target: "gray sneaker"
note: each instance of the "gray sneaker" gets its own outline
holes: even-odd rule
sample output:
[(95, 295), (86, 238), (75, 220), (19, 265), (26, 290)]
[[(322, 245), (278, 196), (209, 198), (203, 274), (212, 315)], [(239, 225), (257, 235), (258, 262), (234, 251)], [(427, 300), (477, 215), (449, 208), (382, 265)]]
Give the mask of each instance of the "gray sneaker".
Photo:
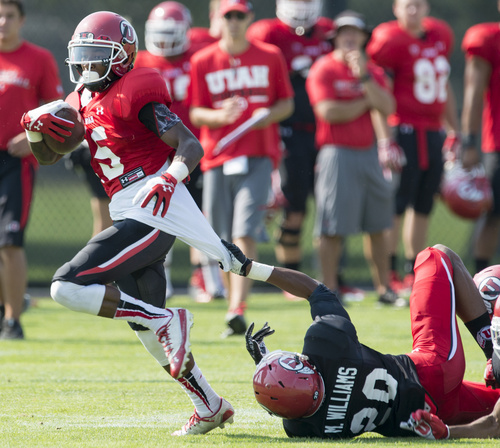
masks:
[(235, 335), (244, 335), (247, 328), (246, 322), (243, 316), (239, 314), (228, 314), (226, 317), (226, 323), (228, 327), (222, 335), (223, 338)]
[(21, 326), (19, 321), (14, 319), (3, 319), (2, 325), (2, 329), (0, 333), (0, 340), (5, 340), (24, 339), (24, 334)]

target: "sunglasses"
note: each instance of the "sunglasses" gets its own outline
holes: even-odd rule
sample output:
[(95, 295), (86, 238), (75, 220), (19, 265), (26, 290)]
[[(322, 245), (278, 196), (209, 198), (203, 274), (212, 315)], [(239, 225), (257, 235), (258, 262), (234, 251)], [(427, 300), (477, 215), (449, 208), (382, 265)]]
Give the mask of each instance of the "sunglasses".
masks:
[(240, 11), (232, 11), (232, 12), (225, 13), (223, 17), (228, 21), (235, 18), (236, 19), (240, 21), (246, 20), (247, 14)]

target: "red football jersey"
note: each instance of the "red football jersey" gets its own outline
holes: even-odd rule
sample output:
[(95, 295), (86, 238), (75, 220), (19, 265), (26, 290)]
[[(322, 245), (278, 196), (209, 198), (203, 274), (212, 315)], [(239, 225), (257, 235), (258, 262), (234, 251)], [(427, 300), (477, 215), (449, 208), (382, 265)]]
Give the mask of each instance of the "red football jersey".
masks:
[(48, 102), (61, 98), (63, 94), (63, 90), (57, 66), (53, 55), (45, 49), (25, 41), (19, 48), (11, 52), (0, 52), (0, 119), (1, 123), (0, 142), (0, 150), (7, 150), (8, 142), (15, 136), (24, 131), (20, 123), (20, 119), (25, 112), (40, 106), (41, 102)]
[(205, 47), (219, 40), (219, 39), (214, 37), (210, 35), (208, 28), (194, 27), (189, 30), (188, 34), (191, 44), (196, 49), (200, 49)]
[(397, 103), (396, 112), (389, 120), (390, 124), (408, 123), (420, 128), (435, 129), (440, 129), (447, 99), (447, 85), (450, 72), (449, 58), (453, 44), (453, 32), (445, 22), (428, 16), (423, 22), (424, 34), (422, 38), (414, 37), (400, 27), (397, 21), (393, 21), (381, 24), (374, 29), (372, 36), (367, 47), (367, 52), (377, 64), (389, 71), (393, 77), (394, 85), (393, 90)]
[(222, 100), (238, 95), (245, 110), (237, 121), (231, 125), (211, 129), (202, 125), (200, 141), (205, 151), (205, 155), (201, 161), (201, 169), (204, 171), (221, 165), (228, 160), (238, 156), (270, 156), (276, 164), (281, 154), (277, 124), (273, 124), (263, 129), (251, 130), (245, 137), (230, 145), (218, 155), (213, 154), (214, 147), (222, 138), (252, 116), (255, 109), (272, 106), (277, 100), (293, 97), (293, 92), (282, 53), (276, 46), (260, 43), (251, 43), (246, 51), (236, 56), (225, 53), (217, 42), (196, 53), (191, 59), (192, 65), (191, 85), (192, 89), (192, 107), (221, 108)]
[[(344, 63), (335, 59), (332, 53), (315, 62), (310, 70), (306, 85), (312, 106), (324, 100), (333, 100), (346, 101), (358, 99), (364, 96), (363, 87), (359, 79), (355, 78), (348, 66)], [(333, 145), (344, 146), (354, 149), (370, 149), (374, 143), (374, 132), (370, 112), (366, 112), (353, 121), (342, 123), (329, 123), (316, 115), (316, 144), (319, 149), (325, 145)], [(377, 83), (387, 88), (383, 69), (370, 63), (368, 69)]]
[(158, 70), (165, 81), (172, 101), (171, 109), (193, 133), (199, 139), (200, 130), (191, 124), (189, 117), (188, 90), (190, 82), (190, 68), (191, 66), (190, 59), (192, 55), (196, 50), (192, 45), (189, 50), (182, 54), (174, 58), (168, 58), (153, 55), (145, 50), (139, 51), (134, 65), (135, 68), (144, 67), (149, 67)]
[(249, 28), (247, 32), (247, 38), (251, 41), (259, 41), (277, 45), (281, 50), (285, 58), (289, 72), (301, 72), (310, 68), (313, 62), (321, 56), (326, 54), (332, 51), (332, 46), (327, 37), (333, 30), (333, 21), (325, 18), (320, 18), (310, 33), (302, 35), (297, 35), (295, 31), (277, 18), (272, 19), (263, 19), (253, 23)]
[(80, 111), (84, 120), (91, 156), (91, 165), (101, 181), (109, 197), (136, 180), (155, 173), (160, 169), (174, 150), (163, 142), (157, 135), (145, 127), (138, 117), (141, 108), (151, 102), (161, 103), (170, 107), (171, 101), (165, 82), (156, 70), (147, 68), (135, 68), (100, 93), (91, 94), (87, 89), (82, 89), (69, 95), (67, 101)]
[(467, 57), (477, 56), (483, 59), (489, 63), (491, 67), (491, 73), (487, 90), (484, 97), (482, 121), (482, 148), (484, 152), (489, 152), (500, 151), (500, 82), (498, 81), (500, 76), (500, 28), (499, 23), (482, 23), (474, 26), (467, 30), (462, 43), (462, 49), (465, 53)]

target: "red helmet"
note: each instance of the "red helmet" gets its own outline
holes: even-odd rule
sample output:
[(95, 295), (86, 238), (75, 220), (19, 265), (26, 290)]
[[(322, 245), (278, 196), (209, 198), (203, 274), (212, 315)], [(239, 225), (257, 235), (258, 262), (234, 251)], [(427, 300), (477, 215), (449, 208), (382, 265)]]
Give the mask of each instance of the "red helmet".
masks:
[[(490, 317), (492, 317), (498, 297), (500, 296), (500, 265), (494, 265), (484, 269), (475, 275), (473, 279), (476, 286), (477, 287), (489, 313)], [(500, 316), (499, 312), (498, 316)]]
[(455, 163), (450, 167), (446, 168), (441, 190), (441, 196), (452, 212), (463, 218), (472, 219), (477, 219), (484, 212), (489, 210), (492, 205), (492, 192), (489, 180), (486, 178), (483, 167), (473, 169), (469, 171), (465, 171), (459, 163)]
[(172, 1), (167, 1), (159, 4), (155, 7), (151, 11), (145, 25), (145, 39), (146, 49), (154, 55), (166, 57), (178, 55), (183, 53), (190, 47), (190, 41), (188, 35), (192, 23), (191, 14), (188, 8), (178, 2)]
[(306, 356), (292, 352), (274, 351), (264, 357), (257, 367), (253, 377), (253, 384), (256, 401), (269, 413), (285, 419), (293, 419), (312, 416), (321, 405), (324, 397), (324, 383), (322, 377)]
[[(137, 53), (138, 43), (136, 32), (129, 22), (121, 16), (115, 13), (106, 11), (100, 11), (87, 16), (77, 26), (71, 40), (68, 45), (69, 57), (66, 61), (70, 68), (70, 78), (72, 82), (84, 84), (89, 90), (98, 91), (103, 90), (108, 87), (111, 82), (124, 75), (133, 68), (133, 64)], [(95, 66), (101, 64), (108, 69), (102, 75), (95, 70)]]

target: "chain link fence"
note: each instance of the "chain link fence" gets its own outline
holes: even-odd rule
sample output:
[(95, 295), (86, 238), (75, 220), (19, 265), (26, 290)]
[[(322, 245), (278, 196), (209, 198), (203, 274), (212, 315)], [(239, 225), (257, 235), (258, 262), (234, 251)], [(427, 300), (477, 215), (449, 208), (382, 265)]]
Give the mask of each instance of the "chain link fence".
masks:
[[(29, 265), (29, 286), (43, 286), (48, 284), (56, 268), (72, 257), (89, 239), (92, 229), (92, 218), (90, 208), (90, 193), (84, 180), (74, 172), (65, 168), (63, 161), (53, 166), (39, 168), (31, 217), (27, 233), (26, 247)], [(23, 32), (25, 38), (52, 51), (58, 63), (66, 94), (73, 90), (64, 61), (67, 56), (67, 43), (80, 20), (90, 13), (101, 10), (114, 11), (128, 18), (136, 29), (140, 42), (140, 48), (144, 50), (144, 24), (150, 11), (160, 0), (144, 0), (140, 2), (125, 0), (88, 0), (84, 2), (61, 0), (25, 0), (27, 17)], [(466, 29), (476, 23), (499, 19), (496, 2), (481, 0), (463, 0), (458, 3), (452, 0), (430, 0), (432, 14), (449, 22), (455, 32), (456, 44), (452, 59), (452, 82), (459, 104), (462, 100), (464, 60), (459, 46)], [(442, 243), (449, 245), (470, 263), (470, 242), (473, 232), (473, 223), (463, 221), (451, 215), (441, 203), (433, 214), (428, 244)], [(376, 2), (369, 0), (324, 0), (324, 14), (331, 17), (348, 7), (364, 14), (371, 26), (392, 19), (392, 0), (383, 0)], [(352, 237), (347, 242), (348, 261), (345, 271), (346, 280), (362, 284), (370, 284), (370, 277), (362, 252), (361, 237)], [(179, 242), (174, 249), (173, 283), (179, 285), (186, 285), (190, 275), (188, 248)], [(313, 203), (303, 242), (306, 248), (304, 270), (315, 277), (319, 274), (311, 235), (312, 231), (311, 219)], [(182, 2), (192, 11), (194, 26), (208, 26), (208, 0), (186, 0)], [(275, 2), (267, 0), (253, 0), (256, 18), (274, 17)], [(259, 246), (262, 261), (275, 263), (272, 240)], [(273, 233), (276, 223), (269, 223), (269, 234)]]

